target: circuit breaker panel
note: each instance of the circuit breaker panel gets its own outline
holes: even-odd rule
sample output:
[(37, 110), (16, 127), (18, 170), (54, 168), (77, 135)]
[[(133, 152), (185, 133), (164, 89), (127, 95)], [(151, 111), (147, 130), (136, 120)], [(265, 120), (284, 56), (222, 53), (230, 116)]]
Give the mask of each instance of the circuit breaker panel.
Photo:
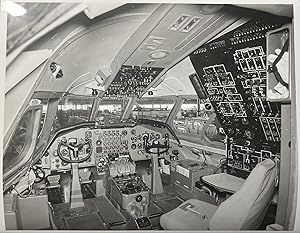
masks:
[(227, 136), (227, 161), (228, 173), (241, 177), (246, 178), (257, 163), (267, 158), (272, 158), (279, 155), (280, 151), (280, 139), (281, 121), (280, 104), (267, 101), (266, 87), (267, 69), (266, 42), (266, 33), (279, 27), (288, 22), (287, 18), (281, 17), (275, 17), (268, 14), (264, 14), (249, 21), (245, 24), (226, 34), (202, 46), (193, 52), (190, 57), (199, 79), (217, 114), (219, 120)]
[(111, 84), (107, 90), (105, 94), (105, 98), (112, 98), (127, 97), (138, 96), (146, 89), (149, 84), (155, 80), (155, 79), (164, 68), (151, 67), (129, 66), (123, 65)]

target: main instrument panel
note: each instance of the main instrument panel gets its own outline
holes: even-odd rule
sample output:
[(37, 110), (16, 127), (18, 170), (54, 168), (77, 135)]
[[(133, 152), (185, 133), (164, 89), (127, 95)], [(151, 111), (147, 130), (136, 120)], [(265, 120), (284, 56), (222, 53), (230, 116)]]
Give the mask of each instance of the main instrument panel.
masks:
[[(86, 160), (79, 163), (79, 168), (82, 168), (96, 166), (98, 173), (104, 172), (106, 165), (109, 161), (114, 161), (120, 158), (125, 157), (129, 158), (134, 161), (137, 161), (150, 159), (150, 155), (145, 151), (144, 144), (144, 139), (146, 135), (149, 143), (155, 141), (159, 142), (164, 139), (164, 135), (161, 133), (139, 125), (133, 127), (115, 128), (81, 128), (70, 132), (60, 136), (55, 139), (42, 159), (42, 168), (49, 169), (52, 171), (62, 171), (71, 169), (71, 163), (65, 162), (61, 157), (72, 157), (72, 150), (65, 146), (59, 146), (63, 143), (72, 145), (78, 144), (78, 160), (86, 156), (88, 158)], [(91, 152), (91, 156), (87, 156), (87, 155)]]
[(199, 81), (202, 85), (217, 114), (217, 116), (228, 138), (227, 145), (227, 164), (229, 168), (229, 173), (245, 178), (257, 163), (267, 158), (271, 158), (280, 153), (280, 140), (281, 121), (280, 104), (267, 101), (266, 94), (267, 65), (266, 50), (266, 38), (265, 36), (268, 31), (278, 28), (289, 21), (285, 17), (280, 17), (275, 18), (268, 15), (261, 15), (236, 29), (202, 46), (191, 54), (190, 57), (197, 74)]

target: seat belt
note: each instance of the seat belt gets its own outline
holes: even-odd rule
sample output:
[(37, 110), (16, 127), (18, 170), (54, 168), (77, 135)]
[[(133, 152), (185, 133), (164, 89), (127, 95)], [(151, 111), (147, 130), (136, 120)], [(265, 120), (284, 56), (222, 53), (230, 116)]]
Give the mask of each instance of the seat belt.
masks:
[(277, 65), (278, 63), (281, 59), (284, 53), (288, 50), (289, 40), (288, 38), (285, 42), (283, 47), (282, 48), (280, 53), (275, 60), (272, 65), (273, 66), (269, 66), (268, 71), (268, 73), (274, 73), (276, 80), (288, 89), (289, 88), (289, 84), (284, 81), (281, 76), (279, 72), (278, 73)]

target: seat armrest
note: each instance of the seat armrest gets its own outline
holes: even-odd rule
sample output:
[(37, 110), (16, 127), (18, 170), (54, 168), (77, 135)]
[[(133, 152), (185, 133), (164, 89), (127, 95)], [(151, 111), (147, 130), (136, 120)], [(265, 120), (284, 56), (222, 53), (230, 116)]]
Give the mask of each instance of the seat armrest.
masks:
[(222, 192), (233, 193), (234, 193), (239, 190), (245, 181), (244, 179), (237, 177), (224, 173), (218, 173), (220, 174), (216, 174), (205, 176), (202, 177), (202, 181), (206, 184), (207, 184), (213, 187), (217, 190)]

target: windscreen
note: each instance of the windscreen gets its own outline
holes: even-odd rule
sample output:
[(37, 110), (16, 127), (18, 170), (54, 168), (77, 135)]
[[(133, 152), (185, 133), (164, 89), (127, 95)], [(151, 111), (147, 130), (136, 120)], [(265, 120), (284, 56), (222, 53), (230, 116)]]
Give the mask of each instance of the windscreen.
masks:
[(167, 118), (176, 102), (173, 96), (166, 96), (164, 97), (147, 97), (139, 99), (133, 107), (132, 112), (132, 118), (143, 119), (149, 119), (164, 122), (166, 122)]
[(81, 123), (89, 121), (89, 118), (92, 108), (93, 101), (93, 97), (79, 96), (65, 96), (67, 97), (62, 97), (59, 102), (57, 112), (51, 131), (51, 136), (59, 130), (63, 128), (65, 128)]
[(96, 115), (96, 120), (105, 121), (115, 121), (113, 122), (120, 120), (121, 117), (126, 103), (127, 103), (126, 99), (120, 98), (119, 99), (115, 98), (109, 99), (111, 98), (105, 98), (103, 99), (102, 99), (98, 107), (98, 111)]

